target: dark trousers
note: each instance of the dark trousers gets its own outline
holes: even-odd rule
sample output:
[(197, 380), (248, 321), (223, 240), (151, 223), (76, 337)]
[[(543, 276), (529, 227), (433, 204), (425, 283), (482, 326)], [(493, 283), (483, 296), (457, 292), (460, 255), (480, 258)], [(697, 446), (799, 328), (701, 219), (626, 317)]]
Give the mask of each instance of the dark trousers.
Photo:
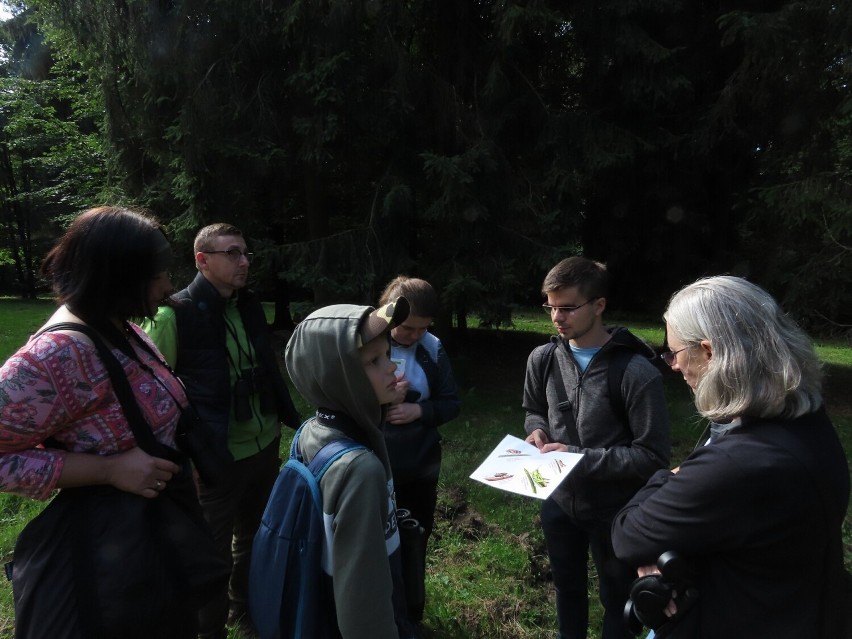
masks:
[(409, 509), (411, 516), (416, 519), (425, 530), (425, 540), (430, 536), (434, 525), (434, 516), (437, 500), (437, 494), (438, 476), (426, 478), (397, 484), (395, 479), (394, 484), (397, 508)]
[(235, 616), (245, 615), (248, 597), (248, 578), (252, 544), (264, 510), (281, 465), (279, 454), (280, 438), (276, 438), (267, 448), (251, 457), (236, 461), (232, 464), (224, 481), (215, 488), (202, 487), (199, 499), (202, 509), (211, 529), (219, 550), (232, 564), (231, 582), (202, 609), (199, 616), (200, 630), (199, 636), (208, 639), (225, 638), (229, 611)]
[(588, 554), (590, 550), (598, 573), (600, 598), (604, 611), (602, 639), (634, 639), (623, 619), (623, 611), (629, 595), (629, 588), (636, 576), (635, 570), (615, 557), (612, 547), (610, 532), (611, 520), (579, 522), (570, 517), (550, 498), (542, 503), (541, 514), (542, 526), (549, 556), (556, 594), (556, 607), (559, 630), (558, 639), (586, 639), (588, 626)]
[[(419, 522), (424, 531), (422, 539), (422, 546), (418, 554), (422, 559), (419, 572), (425, 582), (425, 561), (427, 550), (427, 543), (434, 527), (435, 511), (437, 500), (437, 490), (440, 468), (441, 454), (440, 447), (432, 457), (424, 475), (415, 479), (402, 475), (401, 479), (394, 478), (394, 486), (397, 508), (407, 509), (411, 512), (411, 516)], [(418, 622), (422, 619), (424, 602), (419, 600), (416, 605), (409, 605), (408, 615), (410, 620)], [(425, 583), (420, 583), (415, 586), (425, 593)]]

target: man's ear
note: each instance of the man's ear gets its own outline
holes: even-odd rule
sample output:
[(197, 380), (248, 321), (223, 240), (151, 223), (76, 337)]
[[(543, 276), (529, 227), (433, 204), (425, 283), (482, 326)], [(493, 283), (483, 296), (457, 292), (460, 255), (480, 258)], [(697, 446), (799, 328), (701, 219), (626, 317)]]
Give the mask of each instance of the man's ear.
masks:
[(606, 297), (600, 297), (594, 302), (595, 314), (599, 316), (605, 311), (606, 305)]
[(199, 251), (195, 255), (196, 266), (198, 270), (203, 270), (203, 267), (207, 267), (207, 256), (204, 252)]

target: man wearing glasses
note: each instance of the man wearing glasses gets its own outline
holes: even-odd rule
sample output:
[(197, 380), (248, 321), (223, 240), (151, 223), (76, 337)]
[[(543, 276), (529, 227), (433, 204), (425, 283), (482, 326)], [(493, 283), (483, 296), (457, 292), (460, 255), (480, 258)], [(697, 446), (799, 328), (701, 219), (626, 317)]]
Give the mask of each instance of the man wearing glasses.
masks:
[(535, 348), (528, 358), (523, 399), (527, 440), (544, 452), (555, 450), (581, 453), (584, 457), (541, 507), (541, 521), (550, 560), (555, 589), (559, 639), (586, 639), (588, 626), (588, 554), (590, 550), (598, 573), (600, 598), (604, 608), (602, 639), (633, 638), (622, 615), (636, 571), (614, 557), (609, 530), (614, 516), (655, 471), (668, 467), (671, 452), (670, 427), (661, 374), (652, 363), (655, 351), (624, 328), (607, 328), (602, 319), (608, 292), (608, 276), (605, 265), (577, 256), (560, 261), (546, 276), (541, 290), (547, 301), (543, 306), (558, 333), (548, 344)]
[(300, 422), (270, 342), (268, 326), (260, 300), (245, 287), (252, 256), (239, 229), (229, 224), (219, 223), (201, 228), (194, 241), (195, 262), (198, 273), (190, 285), (173, 296), (145, 328), (183, 383), (209, 434), (217, 456), (225, 460), (226, 470), (215, 485), (201, 485), (199, 500), (223, 555), (233, 562), (230, 586), (222, 589), (200, 613), (200, 637), (222, 639), (227, 636), (226, 624), (238, 624), (249, 630), (246, 609), (251, 545), (279, 469), (280, 423), (297, 429)]

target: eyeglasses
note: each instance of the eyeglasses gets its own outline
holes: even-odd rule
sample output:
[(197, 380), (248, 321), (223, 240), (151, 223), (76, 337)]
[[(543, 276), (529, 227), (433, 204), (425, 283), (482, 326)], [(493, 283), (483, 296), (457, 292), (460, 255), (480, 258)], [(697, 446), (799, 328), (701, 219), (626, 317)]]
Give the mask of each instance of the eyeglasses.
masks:
[(572, 315), (579, 309), (600, 298), (598, 297), (592, 297), (584, 303), (576, 306), (552, 306), (548, 304), (542, 304), (542, 308), (552, 316), (555, 312), (561, 312), (568, 315)]
[(675, 362), (677, 354), (682, 351), (687, 349), (689, 347), (685, 347), (676, 351), (668, 351), (664, 352), (659, 355), (661, 359), (665, 362), (665, 364), (671, 367)]
[(249, 252), (244, 252), (236, 248), (232, 248), (227, 250), (201, 251), (206, 254), (225, 254), (233, 262), (238, 262), (243, 255), (248, 261), (252, 261), (255, 253)]

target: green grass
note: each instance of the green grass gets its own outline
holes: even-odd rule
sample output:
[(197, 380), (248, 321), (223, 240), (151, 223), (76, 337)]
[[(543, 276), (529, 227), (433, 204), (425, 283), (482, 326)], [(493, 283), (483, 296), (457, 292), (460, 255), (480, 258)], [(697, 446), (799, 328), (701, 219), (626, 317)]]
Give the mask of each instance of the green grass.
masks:
[(42, 299), (31, 301), (23, 301), (18, 298), (0, 297), (0, 351), (0, 359), (4, 361), (27, 341), (28, 337), (40, 327), (56, 308), (54, 302), (48, 299)]
[(832, 364), (852, 368), (852, 343), (848, 340), (838, 340), (832, 343), (828, 343), (817, 340), (815, 343), (815, 349), (822, 361), (828, 364)]
[[(513, 327), (497, 330), (469, 329), (467, 336), (443, 335), (461, 390), (463, 406), (459, 418), (443, 427), (444, 453), (435, 531), (427, 560), (427, 602), (424, 621), (426, 639), (545, 639), (555, 635), (555, 615), (546, 554), (538, 519), (539, 501), (505, 493), (470, 480), (469, 475), (506, 433), (524, 437), (521, 401), (526, 357), (533, 346), (544, 342), (552, 332), (547, 316), (537, 310), (518, 310)], [(852, 410), (846, 397), (852, 370), (852, 349), (847, 342), (818, 343), (818, 354), (829, 364), (829, 377), (836, 380), (837, 393), (827, 393), (827, 402), (847, 452), (852, 450)], [(29, 302), (0, 298), (0, 355), (5, 361), (45, 320), (53, 308), (49, 301)], [(666, 373), (664, 379), (673, 426), (673, 463), (678, 463), (688, 455), (703, 427), (692, 405), (689, 391), (678, 374)], [(0, 493), (0, 559), (8, 560), (18, 532), (43, 505), (24, 499)], [(654, 347), (661, 346), (663, 338), (663, 324), (626, 318), (623, 323)], [(0, 582), (0, 638), (13, 637), (11, 590), (5, 581)], [(595, 592), (594, 566), (590, 565), (591, 618), (590, 639), (600, 637), (600, 610)], [(852, 547), (852, 521), (848, 515), (845, 526), (848, 558)], [(294, 391), (297, 406), (305, 416), (312, 411)], [(281, 452), (286, 456), (292, 432), (286, 430)], [(618, 318), (607, 318), (613, 324), (621, 323)]]

